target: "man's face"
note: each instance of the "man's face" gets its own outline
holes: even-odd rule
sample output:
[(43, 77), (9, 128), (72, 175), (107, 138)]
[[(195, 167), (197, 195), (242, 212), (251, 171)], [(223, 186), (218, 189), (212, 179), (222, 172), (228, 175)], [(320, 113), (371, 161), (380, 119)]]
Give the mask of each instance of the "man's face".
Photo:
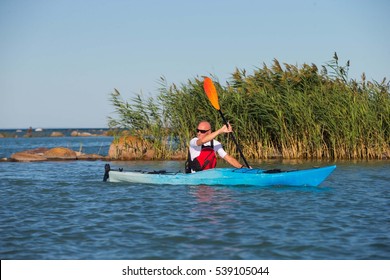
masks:
[(205, 122), (200, 122), (197, 128), (197, 137), (200, 139), (202, 139), (207, 135), (211, 133), (211, 127), (209, 123)]

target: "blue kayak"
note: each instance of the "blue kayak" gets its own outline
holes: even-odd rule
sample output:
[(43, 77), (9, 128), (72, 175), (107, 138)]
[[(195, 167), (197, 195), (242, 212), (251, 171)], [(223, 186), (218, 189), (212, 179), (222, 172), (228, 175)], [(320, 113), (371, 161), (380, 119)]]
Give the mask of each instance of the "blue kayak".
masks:
[(172, 185), (213, 185), (236, 186), (240, 185), (257, 186), (271, 186), (275, 185), (288, 186), (317, 186), (323, 182), (332, 172), (336, 167), (335, 165), (324, 167), (306, 169), (302, 170), (282, 171), (278, 169), (267, 170), (242, 168), (241, 169), (229, 168), (216, 168), (189, 174), (177, 172), (177, 173), (172, 172), (158, 171), (149, 172), (143, 171), (123, 171), (111, 170), (110, 165), (106, 163), (104, 181), (115, 182), (123, 182), (149, 184)]

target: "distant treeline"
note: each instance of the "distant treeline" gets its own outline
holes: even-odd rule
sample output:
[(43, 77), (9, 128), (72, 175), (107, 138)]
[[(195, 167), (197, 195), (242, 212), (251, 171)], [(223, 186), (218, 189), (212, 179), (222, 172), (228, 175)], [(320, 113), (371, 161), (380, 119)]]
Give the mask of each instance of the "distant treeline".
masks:
[[(286, 159), (381, 159), (390, 157), (390, 101), (389, 82), (384, 78), (381, 82), (367, 81), (364, 72), (360, 81), (348, 78), (349, 60), (344, 66), (340, 66), (336, 52), (333, 59), (319, 68), (315, 64), (298, 66), (279, 62), (275, 58), (271, 66), (263, 65), (249, 74), (244, 70), (236, 69), (226, 85), (219, 84), (217, 77), (212, 77), (215, 82), (222, 111), (231, 124), (245, 156), (251, 159), (264, 159), (276, 157), (282, 157)], [(111, 101), (117, 113), (117, 118), (110, 118), (109, 124), (110, 128), (124, 128), (148, 141), (156, 151), (156, 158), (167, 159), (174, 153), (181, 152), (185, 156), (189, 140), (195, 136), (195, 129), (200, 120), (209, 120), (215, 129), (223, 125), (219, 114), (211, 105), (203, 90), (203, 78), (188, 80), (186, 84), (176, 85), (168, 85), (163, 77), (157, 96), (145, 98), (141, 93), (128, 101), (122, 99), (117, 89), (111, 96)], [(228, 136), (219, 140), (223, 142), (226, 150), (237, 155), (236, 147)]]

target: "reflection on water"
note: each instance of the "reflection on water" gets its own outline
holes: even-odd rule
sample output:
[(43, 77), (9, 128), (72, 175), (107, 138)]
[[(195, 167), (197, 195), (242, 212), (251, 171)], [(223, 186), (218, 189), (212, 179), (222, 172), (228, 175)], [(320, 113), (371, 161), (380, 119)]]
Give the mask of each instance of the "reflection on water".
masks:
[(193, 213), (201, 219), (205, 219), (211, 223), (216, 224), (221, 223), (221, 212), (226, 212), (233, 207), (238, 202), (234, 200), (234, 193), (230, 190), (226, 188), (219, 188), (211, 186), (200, 185), (198, 186), (193, 186), (189, 187), (190, 193), (195, 199), (196, 203), (192, 209)]

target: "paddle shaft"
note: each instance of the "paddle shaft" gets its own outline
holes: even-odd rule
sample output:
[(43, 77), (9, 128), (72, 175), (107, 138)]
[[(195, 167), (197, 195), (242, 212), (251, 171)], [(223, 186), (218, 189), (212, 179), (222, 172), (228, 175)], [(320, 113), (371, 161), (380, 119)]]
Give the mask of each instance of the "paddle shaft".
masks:
[[(238, 150), (240, 155), (244, 162), (247, 168), (251, 168), (250, 167), (242, 152), (240, 147), (236, 140), (233, 132), (229, 133), (231, 134), (233, 141), (235, 144)], [(226, 125), (227, 127), (228, 125), (228, 123), (221, 110), (218, 110), (223, 120)]]

